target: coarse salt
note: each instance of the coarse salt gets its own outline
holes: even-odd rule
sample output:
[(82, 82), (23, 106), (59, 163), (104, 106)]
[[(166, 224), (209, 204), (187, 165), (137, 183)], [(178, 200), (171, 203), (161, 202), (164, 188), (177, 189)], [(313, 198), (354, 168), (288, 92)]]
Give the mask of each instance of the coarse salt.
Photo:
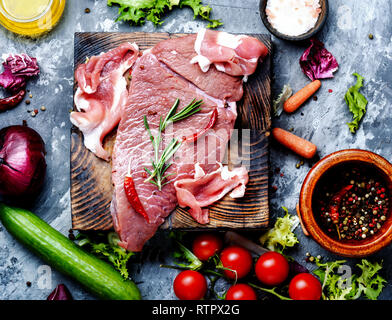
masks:
[(321, 8), (319, 0), (267, 0), (266, 13), (269, 21), (273, 28), (274, 28), (281, 33), (290, 36), (298, 36), (304, 34), (314, 27), (319, 17), (321, 10)]

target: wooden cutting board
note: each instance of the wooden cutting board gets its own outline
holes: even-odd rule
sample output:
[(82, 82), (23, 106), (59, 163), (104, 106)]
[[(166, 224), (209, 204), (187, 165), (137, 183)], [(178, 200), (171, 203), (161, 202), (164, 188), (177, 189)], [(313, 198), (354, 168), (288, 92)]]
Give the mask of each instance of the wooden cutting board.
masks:
[[(233, 199), (227, 196), (210, 207), (210, 223), (206, 225), (201, 225), (194, 221), (184, 209), (178, 208), (168, 217), (161, 228), (166, 229), (194, 230), (201, 229), (233, 229), (242, 230), (261, 229), (268, 226), (269, 216), (268, 186), (269, 162), (269, 131), (271, 127), (271, 81), (270, 77), (271, 59), (271, 53), (244, 85), (244, 97), (238, 104), (238, 117), (235, 128), (248, 129), (243, 131), (243, 135), (248, 137), (241, 148), (243, 157), (249, 164), (249, 180), (245, 197), (241, 199)], [(110, 205), (112, 197), (111, 164), (100, 159), (84, 147), (82, 133), (74, 126), (71, 130), (71, 150), (70, 154), (71, 184), (71, 198), (72, 220), (73, 229), (82, 230), (108, 230), (113, 228), (112, 219), (110, 213)], [(86, 58), (109, 50), (126, 41), (136, 42), (141, 50), (150, 48), (160, 41), (170, 38), (183, 36), (186, 34), (146, 33), (75, 33), (74, 44), (74, 68), (85, 62)], [(116, 132), (112, 132), (104, 141), (105, 149), (112, 150), (115, 140)], [(272, 51), (270, 36), (258, 34), (251, 35), (258, 38)], [(238, 161), (229, 157), (229, 164)]]

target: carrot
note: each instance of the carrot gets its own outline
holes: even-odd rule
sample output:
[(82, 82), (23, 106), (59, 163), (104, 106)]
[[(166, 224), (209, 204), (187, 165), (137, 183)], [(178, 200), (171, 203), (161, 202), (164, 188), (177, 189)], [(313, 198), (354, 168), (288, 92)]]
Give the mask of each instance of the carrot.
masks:
[(284, 108), (285, 112), (290, 113), (294, 112), (295, 111), (306, 101), (321, 87), (321, 81), (319, 80), (315, 80), (307, 85), (303, 88), (290, 97), (289, 99), (285, 101), (283, 108)]
[(286, 147), (304, 158), (309, 159), (313, 158), (317, 151), (317, 147), (312, 143), (287, 131), (280, 128), (273, 128), (272, 133), (273, 137), (280, 143)]

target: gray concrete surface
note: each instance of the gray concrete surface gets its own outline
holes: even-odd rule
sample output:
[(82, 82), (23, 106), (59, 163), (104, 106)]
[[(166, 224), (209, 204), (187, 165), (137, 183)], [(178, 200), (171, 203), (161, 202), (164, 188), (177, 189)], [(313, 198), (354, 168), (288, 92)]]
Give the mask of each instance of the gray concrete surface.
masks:
[[(293, 115), (283, 115), (273, 123), (287, 129), (294, 128), (294, 133), (309, 139), (318, 146), (320, 157), (324, 156), (334, 151), (349, 148), (362, 148), (376, 152), (392, 161), (391, 129), (392, 75), (392, 3), (387, 0), (364, 1), (348, 0), (332, 0), (330, 4), (329, 18), (319, 37), (338, 60), (340, 68), (333, 79), (324, 81), (316, 102), (309, 102)], [(46, 143), (48, 168), (45, 188), (32, 207), (33, 211), (66, 235), (71, 226), (69, 183), (69, 155), (70, 133), (69, 110), (72, 106), (73, 70), (73, 33), (79, 31), (114, 31), (125, 32), (140, 31), (195, 32), (206, 23), (194, 19), (190, 10), (177, 10), (167, 15), (164, 24), (158, 28), (149, 23), (141, 27), (131, 27), (127, 24), (114, 22), (118, 8), (106, 7), (106, 1), (72, 0), (67, 2), (63, 18), (54, 31), (42, 38), (35, 40), (25, 39), (0, 28), (0, 54), (26, 52), (38, 58), (42, 72), (38, 78), (29, 82), (28, 87), (33, 95), (32, 103), (29, 107), (23, 103), (13, 110), (0, 114), (0, 127), (21, 123), (25, 120), (42, 135)], [(45, 267), (43, 262), (21, 246), (0, 226), (0, 299), (44, 299), (58, 283), (65, 283), (70, 289), (75, 299), (94, 299), (77, 284), (56, 272)], [(144, 299), (175, 299), (171, 285), (177, 271), (159, 268), (160, 261), (170, 262), (170, 248), (165, 243), (165, 235), (159, 234), (147, 247), (140, 259), (144, 263), (135, 263), (132, 268), (132, 277), (138, 282)], [(274, 145), (271, 150), (271, 169), (280, 168), (284, 177), (273, 173), (271, 184), (278, 187), (278, 191), (270, 196), (272, 219), (282, 214), (281, 206), (286, 206), (293, 214), (302, 182), (312, 163), (307, 163), (298, 170), (294, 165), (299, 161), (298, 157)], [(213, 7), (213, 17), (221, 18), (224, 23), (222, 30), (239, 33), (268, 33), (259, 16), (258, 0), (204, 0)], [(308, 81), (299, 68), (298, 60), (306, 46), (286, 42), (273, 38), (274, 46), (273, 83), (274, 95), (279, 93), (284, 84), (288, 83), (297, 91)], [(352, 120), (343, 98), (347, 88), (353, 84), (352, 72), (358, 72), (366, 78), (364, 94), (369, 100), (368, 111), (357, 133), (352, 135), (345, 124)], [(304, 236), (298, 227), (296, 231), (301, 245), (287, 253), (304, 262), (305, 253), (320, 254), (326, 259), (335, 259), (339, 257), (328, 254), (313, 241)], [(392, 247), (388, 247), (372, 258), (385, 261), (383, 274), (389, 281), (380, 298), (387, 299), (392, 298), (391, 280)], [(34, 118), (30, 117), (26, 110), (43, 105), (48, 109)], [(90, 14), (83, 13), (86, 7), (92, 9)], [(368, 38), (369, 32), (375, 35), (373, 41)], [(32, 281), (32, 287), (26, 287), (26, 281)]]

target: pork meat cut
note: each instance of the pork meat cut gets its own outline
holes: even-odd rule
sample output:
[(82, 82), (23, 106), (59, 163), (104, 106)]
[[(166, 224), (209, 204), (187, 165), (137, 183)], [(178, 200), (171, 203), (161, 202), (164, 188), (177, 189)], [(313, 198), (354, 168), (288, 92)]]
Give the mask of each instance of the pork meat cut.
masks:
[[(150, 50), (146, 51), (133, 67), (131, 84), (127, 103), (120, 122), (113, 152), (113, 170), (112, 181), (114, 185), (114, 191), (111, 209), (115, 228), (121, 239), (120, 245), (131, 251), (140, 251), (146, 241), (152, 237), (168, 215), (179, 205), (190, 208), (189, 213), (201, 224), (209, 223), (208, 206), (230, 192), (232, 197), (239, 197), (244, 194), (248, 176), (246, 168), (237, 168), (230, 170), (221, 164), (237, 118), (236, 102), (242, 98), (243, 92), (242, 76), (251, 74), (252, 70), (234, 76), (218, 70), (213, 63), (206, 71), (201, 70), (200, 66), (191, 62), (198, 54), (195, 50), (196, 35), (166, 40), (159, 43)], [(160, 191), (153, 184), (146, 182), (146, 167), (151, 170), (151, 159), (153, 155), (152, 145), (143, 124), (143, 116), (147, 116), (151, 128), (157, 130), (160, 118), (165, 116), (177, 98), (181, 100), (180, 110), (194, 99), (203, 99), (202, 111), (167, 128), (163, 135), (167, 143), (174, 137), (187, 137), (206, 127), (214, 110), (218, 112), (217, 120), (212, 129), (208, 131), (194, 143), (183, 143), (171, 161), (172, 163), (168, 173), (173, 174), (170, 178), (171, 182)], [(149, 218), (149, 223), (132, 208), (125, 194), (123, 182), (129, 167), (138, 196)], [(260, 46), (260, 41), (253, 38), (245, 37), (253, 40), (256, 51)], [(260, 56), (265, 57), (265, 52), (261, 50)], [(253, 57), (253, 64), (258, 58)]]
[[(112, 157), (112, 181), (114, 185), (114, 192), (112, 204), (112, 212), (115, 228), (122, 240), (120, 244), (131, 251), (140, 251), (147, 240), (153, 235), (164, 220), (175, 208), (178, 203), (174, 183), (169, 183), (160, 192), (153, 184), (145, 182), (146, 178), (145, 167), (150, 168), (150, 159), (154, 157), (151, 143), (143, 124), (143, 117), (147, 114), (150, 127), (153, 131), (157, 129), (160, 117), (167, 114), (176, 99), (180, 99), (180, 109), (185, 106), (194, 99), (203, 99), (202, 111), (166, 129), (163, 140), (169, 142), (173, 136), (180, 137), (187, 137), (200, 128), (206, 127), (213, 111), (218, 107), (218, 119), (213, 130), (209, 130), (197, 143), (184, 143), (175, 155), (168, 173), (176, 173), (170, 179), (174, 182), (178, 180), (192, 178), (194, 174), (194, 164), (199, 161), (206, 172), (217, 170), (217, 160), (222, 161), (227, 143), (230, 138), (236, 117), (235, 107), (225, 107), (224, 103), (208, 96), (198, 88), (183, 78), (178, 76), (163, 64), (151, 53), (145, 53), (137, 62), (133, 68), (132, 79), (127, 106), (125, 107), (124, 114), (120, 122)], [(149, 218), (149, 223), (132, 208), (126, 197), (124, 189), (124, 179), (129, 166), (137, 193)], [(214, 145), (211, 149), (206, 159), (206, 149), (210, 145)], [(199, 153), (195, 152), (195, 148), (200, 149)]]
[(99, 157), (108, 161), (110, 156), (107, 151), (103, 149), (102, 142), (105, 136), (117, 126), (120, 120), (122, 112), (122, 108), (126, 102), (128, 97), (127, 84), (124, 73), (129, 70), (138, 57), (138, 48), (136, 44), (126, 43), (98, 56), (93, 56), (85, 63), (79, 65), (75, 72), (75, 76), (78, 86), (74, 99), (76, 110), (71, 113), (70, 121), (83, 132), (85, 146)]
[[(235, 36), (222, 32), (201, 30), (198, 34), (165, 40), (140, 54), (136, 45), (127, 43), (99, 56), (90, 58), (89, 62), (78, 67), (74, 76), (79, 85), (74, 99), (78, 111), (71, 114), (71, 121), (83, 132), (85, 145), (99, 157), (106, 160), (110, 157), (102, 147), (103, 137), (118, 124), (117, 136), (112, 155), (112, 171), (113, 195), (111, 210), (115, 229), (120, 237), (120, 245), (128, 250), (141, 251), (146, 241), (150, 239), (176, 206), (189, 207), (189, 212), (195, 220), (201, 224), (209, 223), (208, 206), (230, 193), (230, 197), (243, 197), (249, 177), (245, 167), (230, 169), (222, 164), (237, 116), (236, 103), (243, 97), (243, 79), (255, 71), (258, 61), (263, 60), (269, 50), (257, 39), (246, 36)], [(178, 112), (195, 99), (203, 101), (200, 111), (192, 116), (169, 125), (162, 134), (161, 152), (173, 138), (179, 139), (181, 145), (170, 161), (171, 165), (166, 174), (170, 175), (165, 186), (160, 190), (147, 180), (146, 168), (152, 171), (151, 160), (154, 156), (154, 151), (143, 120), (146, 115), (152, 133), (157, 134), (161, 117), (165, 117), (177, 98), (179, 102)], [(137, 194), (148, 218), (147, 220), (133, 208), (124, 191), (124, 178), (129, 173), (132, 177)], [(131, 68), (132, 78), (127, 91), (124, 73)]]

